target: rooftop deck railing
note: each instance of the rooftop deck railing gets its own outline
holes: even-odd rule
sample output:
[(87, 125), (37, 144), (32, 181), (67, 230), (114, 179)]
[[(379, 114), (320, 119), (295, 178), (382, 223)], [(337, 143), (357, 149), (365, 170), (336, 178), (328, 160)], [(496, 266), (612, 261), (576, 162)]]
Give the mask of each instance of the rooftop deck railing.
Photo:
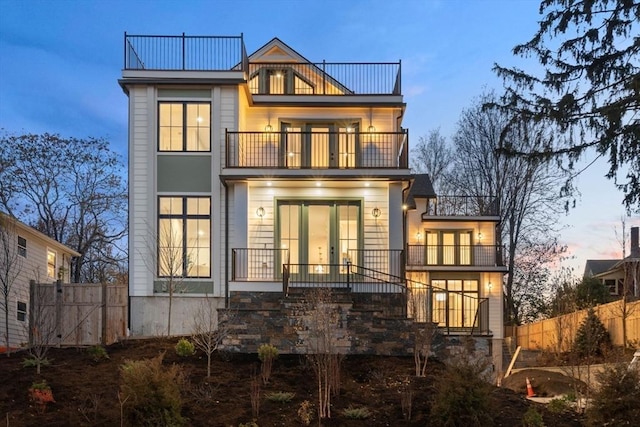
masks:
[(124, 70), (200, 71), (226, 71), (234, 69), (242, 71), (247, 69), (247, 57), (242, 34), (238, 36), (188, 36), (184, 34), (177, 36), (130, 35), (125, 33), (124, 40)]
[(474, 196), (440, 195), (436, 198), (427, 199), (427, 211), (422, 214), (423, 219), (433, 216), (499, 216), (500, 214), (498, 199), (493, 196), (486, 196), (482, 195)]
[(407, 245), (407, 266), (504, 266), (502, 246), (498, 245)]
[(324, 61), (319, 63), (249, 62), (249, 89), (252, 94), (287, 95), (401, 95), (401, 62), (365, 63), (332, 63)]
[(271, 168), (294, 169), (364, 169), (381, 168), (408, 169), (408, 130), (400, 132), (298, 132), (293, 131), (279, 132), (226, 132), (226, 168)]

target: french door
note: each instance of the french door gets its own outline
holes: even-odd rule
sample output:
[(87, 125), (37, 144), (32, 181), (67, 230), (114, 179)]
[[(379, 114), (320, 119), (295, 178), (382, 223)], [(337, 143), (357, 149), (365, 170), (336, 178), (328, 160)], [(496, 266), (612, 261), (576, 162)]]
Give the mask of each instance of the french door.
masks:
[(339, 125), (331, 123), (313, 123), (295, 124), (282, 122), (281, 125), (285, 143), (283, 151), (283, 164), (289, 168), (316, 168), (320, 169), (331, 168), (352, 168), (356, 167), (359, 127), (357, 123), (346, 125)]
[(278, 247), (288, 250), (292, 273), (315, 280), (336, 278), (341, 274), (346, 273), (347, 262), (358, 263), (362, 245), (361, 206), (360, 201), (322, 201), (278, 201), (278, 224), (277, 243)]

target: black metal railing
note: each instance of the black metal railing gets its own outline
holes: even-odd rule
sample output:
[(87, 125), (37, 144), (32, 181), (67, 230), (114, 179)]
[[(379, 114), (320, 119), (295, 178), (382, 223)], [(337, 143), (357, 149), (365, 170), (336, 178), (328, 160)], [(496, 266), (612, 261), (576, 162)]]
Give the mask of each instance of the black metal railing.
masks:
[(407, 245), (407, 254), (406, 261), (408, 266), (504, 266), (502, 246), (498, 245)]
[(373, 63), (331, 63), (324, 61), (319, 63), (249, 62), (249, 89), (252, 94), (285, 95), (401, 95), (401, 62)]
[(427, 200), (427, 211), (423, 213), (423, 218), (427, 218), (431, 216), (499, 216), (500, 214), (498, 199), (493, 196), (484, 196), (482, 195), (476, 196), (441, 195), (436, 198), (431, 198)]
[(272, 132), (239, 132), (226, 130), (226, 167), (233, 168), (331, 169), (362, 169), (381, 168), (408, 169), (408, 131), (396, 132), (308, 132), (294, 131)]
[(188, 36), (184, 34), (177, 36), (130, 35), (125, 33), (124, 40), (124, 70), (152, 70), (211, 71), (246, 70), (247, 58), (242, 35), (238, 36)]
[(288, 249), (257, 248), (236, 248), (232, 250), (232, 281), (278, 281), (282, 279), (282, 266), (288, 262)]

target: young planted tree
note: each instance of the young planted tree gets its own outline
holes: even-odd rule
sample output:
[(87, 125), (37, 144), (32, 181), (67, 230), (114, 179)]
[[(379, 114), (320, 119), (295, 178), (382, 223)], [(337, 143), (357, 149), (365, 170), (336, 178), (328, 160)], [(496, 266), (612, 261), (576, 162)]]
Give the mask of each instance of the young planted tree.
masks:
[(47, 354), (56, 335), (56, 316), (54, 306), (51, 302), (55, 301), (56, 286), (49, 283), (43, 284), (33, 280), (30, 283), (29, 324), (29, 341), (28, 352), (30, 356), (27, 363), (35, 365), (37, 374), (41, 374), (41, 367), (48, 364)]
[[(540, 62), (539, 73), (534, 73), (514, 67), (495, 66), (496, 73), (505, 80), (506, 91), (500, 102), (493, 104), (511, 116), (509, 127), (514, 128), (530, 121), (540, 123), (554, 133), (553, 137), (540, 147), (518, 147), (506, 143), (502, 145), (504, 152), (536, 161), (551, 158), (565, 160), (569, 170), (569, 180), (575, 176), (575, 161), (587, 152), (593, 153), (593, 157), (607, 156), (610, 167), (606, 177), (614, 178), (617, 185), (624, 193), (624, 203), (629, 210), (640, 210), (640, 121), (637, 114), (640, 109), (639, 83), (640, 79), (640, 2), (636, 0), (542, 0), (540, 7), (540, 27), (531, 40), (514, 48), (514, 54), (523, 57), (532, 57)], [(619, 182), (621, 172), (626, 175), (626, 180)]]
[(19, 254), (18, 245), (18, 236), (16, 232), (15, 220), (1, 213), (0, 214), (0, 295), (1, 293), (0, 307), (3, 311), (4, 331), (3, 336), (5, 344), (7, 357), (11, 355), (9, 320), (10, 301), (13, 291), (23, 267), (23, 257)]
[(196, 347), (207, 355), (207, 378), (211, 377), (211, 358), (214, 352), (219, 348), (223, 341), (228, 336), (231, 331), (231, 326), (234, 315), (231, 311), (225, 310), (220, 312), (217, 310), (215, 300), (207, 296), (201, 303), (194, 316), (193, 321), (193, 327), (192, 340)]

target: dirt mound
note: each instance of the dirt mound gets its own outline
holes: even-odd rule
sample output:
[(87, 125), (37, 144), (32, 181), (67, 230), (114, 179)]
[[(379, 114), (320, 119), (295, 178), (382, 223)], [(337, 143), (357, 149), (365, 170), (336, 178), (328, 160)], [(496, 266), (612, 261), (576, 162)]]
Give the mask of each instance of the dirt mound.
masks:
[(586, 386), (584, 382), (558, 372), (549, 371), (540, 369), (525, 369), (513, 373), (502, 381), (502, 386), (520, 394), (527, 394), (526, 379), (528, 377), (537, 396), (546, 396), (551, 397), (585, 390)]

